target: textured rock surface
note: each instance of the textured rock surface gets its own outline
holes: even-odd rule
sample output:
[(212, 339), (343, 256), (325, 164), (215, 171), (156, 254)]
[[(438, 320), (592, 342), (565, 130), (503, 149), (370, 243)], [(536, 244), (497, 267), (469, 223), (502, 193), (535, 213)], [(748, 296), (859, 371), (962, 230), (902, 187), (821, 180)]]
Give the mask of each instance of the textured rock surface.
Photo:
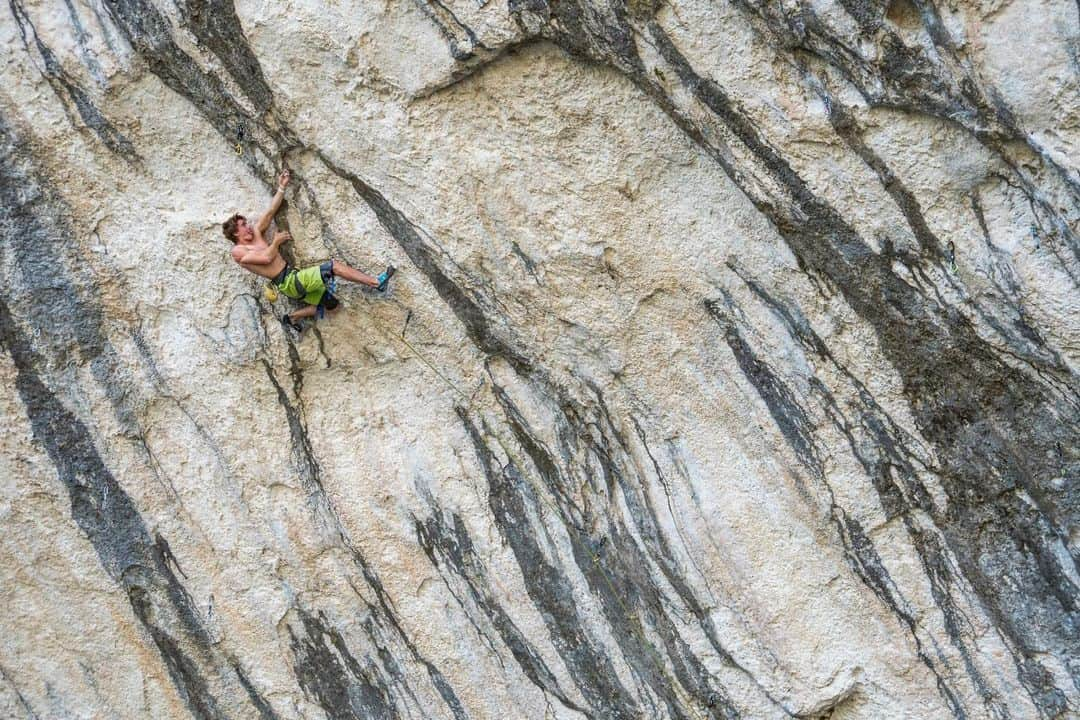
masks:
[[(0, 524), (0, 716), (22, 718), (1066, 718), (1080, 714), (1080, 294), (1080, 6), (1066, 2), (793, 1), (435, 0), (346, 5), (195, 0), (9, 0), (0, 29), (0, 374), (3, 378)], [(372, 271), (388, 260), (402, 268), (389, 298), (345, 289), (346, 310), (295, 342), (284, 336), (259, 283), (231, 262), (217, 226), (231, 211), (261, 212), (282, 158), (296, 176), (277, 226), (291, 229), (296, 262), (336, 257)]]

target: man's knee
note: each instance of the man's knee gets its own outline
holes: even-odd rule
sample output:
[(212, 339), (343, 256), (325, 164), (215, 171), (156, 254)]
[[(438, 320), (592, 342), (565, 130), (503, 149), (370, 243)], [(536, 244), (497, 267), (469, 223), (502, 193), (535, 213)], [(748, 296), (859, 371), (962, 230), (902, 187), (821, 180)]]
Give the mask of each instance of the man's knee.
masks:
[(319, 304), (320, 309), (327, 314), (333, 314), (340, 308), (341, 304), (337, 297), (331, 293), (327, 292), (322, 298)]

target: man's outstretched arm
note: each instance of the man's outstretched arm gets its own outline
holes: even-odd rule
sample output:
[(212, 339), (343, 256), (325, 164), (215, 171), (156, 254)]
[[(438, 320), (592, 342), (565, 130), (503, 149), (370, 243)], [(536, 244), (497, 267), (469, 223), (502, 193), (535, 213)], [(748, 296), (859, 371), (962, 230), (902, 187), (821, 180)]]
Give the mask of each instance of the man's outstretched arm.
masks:
[(284, 191), (290, 180), (290, 171), (286, 168), (279, 174), (278, 181), (278, 189), (267, 211), (256, 223), (255, 230), (260, 234), (265, 233), (274, 217), (278, 211), (284, 198)]

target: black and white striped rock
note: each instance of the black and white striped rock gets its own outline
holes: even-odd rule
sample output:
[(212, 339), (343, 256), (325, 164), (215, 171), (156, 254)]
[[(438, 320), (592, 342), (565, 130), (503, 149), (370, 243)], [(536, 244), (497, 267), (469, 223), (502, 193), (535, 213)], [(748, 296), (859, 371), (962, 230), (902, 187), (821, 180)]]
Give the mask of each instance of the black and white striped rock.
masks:
[[(134, 0), (10, 1), (0, 28), (0, 377), (0, 470), (0, 716), (18, 718), (1065, 718), (1080, 715), (1080, 328), (1079, 15), (1070, 3), (649, 2), (420, 0), (343, 5)], [(231, 261), (218, 224), (233, 212), (262, 213), (283, 161), (294, 174), (277, 226), (290, 230), (289, 260), (303, 265), (333, 257), (363, 269), (400, 268), (386, 297), (341, 284), (345, 310), (295, 340), (274, 319), (289, 307)]]

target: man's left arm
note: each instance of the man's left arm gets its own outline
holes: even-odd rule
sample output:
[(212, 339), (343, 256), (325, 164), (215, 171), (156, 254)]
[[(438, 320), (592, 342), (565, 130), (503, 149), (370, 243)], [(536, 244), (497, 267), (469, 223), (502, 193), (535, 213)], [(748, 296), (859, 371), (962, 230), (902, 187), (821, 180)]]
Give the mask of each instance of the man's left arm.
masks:
[(260, 234), (265, 233), (279, 209), (284, 198), (285, 187), (288, 185), (290, 178), (290, 171), (286, 168), (280, 174), (278, 178), (278, 189), (267, 211), (257, 222), (255, 228), (256, 232)]

